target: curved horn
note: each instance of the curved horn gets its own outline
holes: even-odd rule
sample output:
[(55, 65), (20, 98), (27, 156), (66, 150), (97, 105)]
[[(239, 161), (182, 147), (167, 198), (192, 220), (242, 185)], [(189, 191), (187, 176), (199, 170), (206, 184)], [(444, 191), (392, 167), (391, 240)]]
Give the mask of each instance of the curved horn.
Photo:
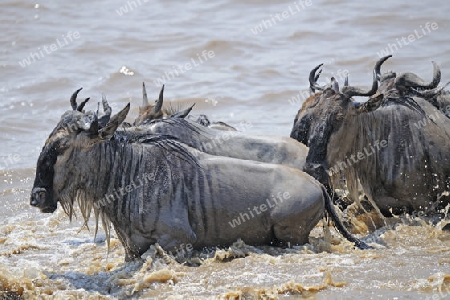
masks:
[(430, 90), (418, 91), (420, 90), (415, 90), (415, 93), (420, 96), (426, 99), (432, 98), (442, 92), (443, 89), (447, 87), (450, 83), (450, 82), (447, 82), (446, 84), (440, 87), (435, 88)]
[(383, 57), (378, 60), (376, 64), (374, 69), (376, 73), (377, 77), (377, 79), (378, 81), (381, 77), (381, 66), (385, 61), (391, 57), (392, 57), (392, 55), (388, 55), (388, 56)]
[(441, 79), (441, 72), (439, 66), (432, 60), (433, 68), (433, 78), (431, 82), (427, 83), (416, 75), (412, 73), (405, 73), (400, 75), (395, 81), (396, 87), (402, 89), (410, 87), (414, 88), (425, 89), (432, 89), (436, 88), (439, 84)]
[(163, 97), (164, 89), (164, 85), (163, 85), (159, 95), (159, 99), (155, 101), (155, 112), (159, 112), (161, 110), (163, 103)]
[(358, 96), (371, 96), (375, 94), (378, 88), (378, 80), (380, 79), (381, 75), (380, 70), (381, 66), (388, 58), (392, 57), (392, 55), (388, 55), (379, 59), (376, 63), (373, 72), (373, 79), (372, 88), (368, 91), (366, 92), (361, 89), (357, 87), (347, 86), (349, 85), (342, 87), (342, 92), (345, 96), (349, 97)]
[(372, 87), (369, 91), (365, 91), (362, 89), (357, 87), (349, 86), (344, 86), (342, 89), (342, 93), (348, 98), (355, 96), (371, 96), (375, 94), (378, 88), (377, 74), (374, 68), (373, 75), (373, 80)]
[(317, 82), (318, 79), (322, 71), (323, 70), (319, 70), (318, 74), (316, 75), (317, 70), (323, 66), (323, 62), (322, 64), (320, 64), (313, 69), (311, 71), (309, 76), (310, 90), (313, 94), (317, 88), (317, 90), (323, 90), (323, 88), (318, 85)]
[(79, 88), (79, 89), (75, 91), (72, 95), (70, 99), (70, 103), (73, 109), (73, 110), (77, 110), (77, 105), (76, 101), (78, 93), (84, 88)]
[(82, 112), (85, 105), (90, 99), (91, 98), (87, 98), (77, 107), (77, 111)]
[(149, 105), (147, 95), (145, 84), (143, 81), (142, 91), (143, 95), (143, 102), (142, 106), (144, 107)]
[(317, 82), (318, 78), (319, 79), (321, 72), (322, 74), (322, 70), (321, 68), (317, 74), (316, 74), (314, 78), (314, 82)]

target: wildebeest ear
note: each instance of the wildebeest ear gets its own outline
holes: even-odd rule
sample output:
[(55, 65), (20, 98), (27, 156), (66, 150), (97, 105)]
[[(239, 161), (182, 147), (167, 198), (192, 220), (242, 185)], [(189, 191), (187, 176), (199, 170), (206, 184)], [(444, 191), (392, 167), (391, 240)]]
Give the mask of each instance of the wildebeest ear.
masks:
[(125, 107), (124, 109), (123, 109), (111, 118), (107, 125), (99, 131), (99, 137), (102, 139), (110, 139), (114, 134), (118, 127), (125, 119), (129, 111), (130, 107), (130, 103), (128, 103)]
[(366, 102), (361, 105), (358, 109), (358, 113), (371, 112), (379, 108), (381, 105), (383, 101), (384, 95), (382, 94), (380, 94), (376, 96), (372, 98), (371, 98)]
[(172, 117), (179, 118), (185, 118), (191, 111), (195, 104), (195, 102), (193, 105), (186, 109), (182, 111), (176, 113), (172, 115)]
[(164, 89), (164, 85), (163, 85), (161, 90), (159, 96), (158, 100), (155, 101), (155, 109), (154, 107), (155, 112), (159, 112), (161, 110), (163, 103), (163, 97)]

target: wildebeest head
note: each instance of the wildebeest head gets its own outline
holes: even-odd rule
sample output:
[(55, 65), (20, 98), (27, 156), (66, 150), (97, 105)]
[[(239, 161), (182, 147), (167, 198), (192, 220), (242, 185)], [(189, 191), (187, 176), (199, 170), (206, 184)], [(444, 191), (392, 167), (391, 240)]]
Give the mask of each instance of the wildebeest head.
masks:
[(70, 159), (74, 151), (81, 151), (84, 149), (89, 148), (96, 143), (110, 139), (114, 134), (117, 128), (124, 120), (129, 110), (129, 104), (121, 111), (110, 119), (111, 109), (103, 97), (103, 107), (106, 114), (99, 119), (96, 113), (90, 112), (84, 113), (83, 108), (89, 98), (85, 100), (78, 106), (76, 102), (77, 95), (81, 89), (78, 89), (71, 97), (70, 102), (73, 109), (64, 113), (59, 122), (46, 141), (38, 159), (35, 179), (31, 193), (30, 204), (38, 208), (45, 213), (51, 213), (55, 211), (57, 207), (57, 202), (64, 196), (64, 190), (71, 185), (70, 178), (71, 170), (66, 170), (62, 167), (66, 161)]
[[(371, 89), (366, 91), (356, 87), (348, 86), (348, 79), (340, 90), (333, 81), (325, 87), (321, 87), (316, 83), (321, 71), (317, 72), (322, 64), (312, 70), (309, 79), (311, 92), (319, 91), (304, 102), (295, 119), (293, 128), (291, 132), (291, 137), (301, 142), (310, 148), (306, 161), (305, 170), (324, 184), (328, 185), (327, 162), (327, 151), (332, 133), (337, 132), (343, 126), (359, 115), (368, 114), (377, 110), (381, 106), (396, 103), (406, 106), (424, 115), (422, 108), (413, 100), (416, 96), (424, 98), (431, 103), (436, 96), (442, 91), (443, 87), (437, 88), (440, 80), (440, 70), (433, 61), (434, 69), (433, 79), (429, 84), (412, 73), (405, 73), (398, 75), (392, 72), (381, 75), (380, 67), (391, 55), (380, 59), (376, 64), (373, 73), (373, 80)], [(365, 96), (369, 98), (364, 104), (353, 101), (352, 96)]]
[(142, 106), (139, 107), (139, 115), (134, 122), (134, 125), (144, 124), (156, 119), (160, 119), (170, 117), (183, 118), (187, 116), (190, 112), (195, 104), (191, 106), (184, 110), (177, 110), (172, 107), (167, 108), (163, 108), (163, 102), (164, 84), (162, 87), (158, 99), (155, 100), (153, 105), (149, 103), (146, 90), (145, 83), (143, 83), (143, 101)]
[[(327, 184), (328, 178), (326, 171), (326, 164), (327, 146), (332, 133), (340, 128), (345, 119), (358, 114), (367, 113), (377, 109), (381, 105), (383, 94), (376, 94), (378, 87), (378, 79), (379, 69), (381, 65), (388, 57), (381, 59), (376, 65), (374, 71), (372, 87), (369, 91), (365, 91), (360, 88), (347, 85), (349, 84), (347, 78), (344, 85), (340, 90), (335, 80), (325, 87), (320, 87), (317, 83), (321, 70), (316, 74), (323, 64), (319, 65), (311, 71), (309, 79), (311, 91), (320, 90), (320, 92), (313, 95), (304, 102), (295, 119), (293, 128), (290, 136), (314, 150), (308, 152), (307, 163), (305, 166), (305, 170), (321, 182)], [(367, 102), (362, 105), (353, 101), (352, 96), (367, 96), (371, 97)]]

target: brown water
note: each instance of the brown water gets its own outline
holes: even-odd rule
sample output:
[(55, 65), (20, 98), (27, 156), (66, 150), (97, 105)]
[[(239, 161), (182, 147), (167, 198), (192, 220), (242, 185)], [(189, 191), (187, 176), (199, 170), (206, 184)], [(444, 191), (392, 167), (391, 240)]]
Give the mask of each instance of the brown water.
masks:
[(334, 76), (342, 83), (345, 71), (349, 72), (351, 84), (368, 86), (371, 81), (373, 64), (380, 56), (394, 52), (394, 57), (385, 64), (384, 70), (412, 71), (427, 79), (431, 77), (433, 59), (441, 66), (444, 82), (450, 81), (450, 31), (449, 25), (450, 1), (333, 1), (287, 2), (215, 0), (209, 1), (87, 1), (34, 3), (6, 0), (1, 4), (0, 109), (0, 128), (2, 144), (0, 154), (0, 289), (31, 299), (100, 299), (107, 298), (238, 299), (275, 298), (351, 299), (450, 299), (450, 234), (441, 230), (448, 220), (431, 227), (426, 221), (410, 218), (388, 220), (389, 225), (369, 234), (360, 223), (359, 233), (377, 249), (366, 251), (355, 250), (333, 230), (331, 239), (325, 237), (320, 225), (311, 234), (310, 245), (289, 249), (253, 247), (238, 243), (231, 249), (217, 252), (213, 257), (197, 256), (199, 266), (193, 267), (171, 262), (160, 254), (148, 251), (145, 264), (123, 264), (123, 249), (115, 238), (108, 255), (103, 232), (94, 243), (92, 231), (80, 230), (82, 221), (71, 222), (59, 209), (54, 215), (44, 215), (27, 205), (37, 157), (45, 139), (69, 105), (69, 97), (76, 88), (85, 87), (80, 96), (92, 98), (89, 109), (95, 109), (101, 94), (105, 93), (116, 112), (128, 102), (132, 103), (131, 119), (135, 117), (141, 100), (141, 82), (146, 81), (149, 97), (156, 97), (162, 82), (160, 77), (166, 76), (165, 98), (185, 104), (197, 103), (193, 112), (236, 125), (245, 122), (253, 124), (246, 129), (252, 133), (289, 135), (294, 117), (303, 100), (302, 92), (307, 91), (309, 71), (317, 64), (325, 62), (323, 80)]

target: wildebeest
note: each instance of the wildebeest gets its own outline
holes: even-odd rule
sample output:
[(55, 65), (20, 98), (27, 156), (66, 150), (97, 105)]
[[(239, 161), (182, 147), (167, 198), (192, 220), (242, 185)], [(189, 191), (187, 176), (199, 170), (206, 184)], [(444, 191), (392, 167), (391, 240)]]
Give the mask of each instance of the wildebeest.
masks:
[[(304, 102), (295, 119), (291, 137), (307, 145), (310, 149), (306, 161), (305, 170), (324, 184), (331, 184), (334, 188), (341, 187), (341, 177), (345, 177), (348, 188), (353, 199), (357, 199), (359, 182), (367, 197), (375, 202), (384, 214), (389, 215), (390, 208), (396, 212), (405, 210), (436, 211), (436, 206), (446, 205), (449, 201), (448, 192), (450, 188), (450, 121), (438, 107), (434, 100), (441, 94), (443, 88), (438, 88), (441, 74), (438, 66), (434, 63), (433, 80), (429, 83), (425, 82), (416, 75), (411, 73), (396, 74), (392, 72), (381, 75), (380, 70), (381, 64), (391, 56), (380, 58), (375, 67), (372, 88), (368, 91), (347, 85), (337, 92), (329, 86), (322, 88), (317, 85), (317, 71), (321, 65), (313, 69), (310, 74), (310, 82), (311, 90), (321, 89)], [(353, 96), (370, 96), (367, 102), (361, 104), (354, 101)]]
[[(128, 128), (129, 131), (133, 131), (137, 134), (143, 135), (150, 134), (169, 135), (181, 142), (200, 151), (215, 155), (270, 163), (283, 164), (302, 170), (309, 149), (304, 145), (288, 137), (252, 135), (231, 130), (225, 130), (226, 127), (233, 128), (223, 122), (221, 130), (214, 130), (206, 116), (195, 121), (185, 118), (192, 108), (192, 105), (188, 110), (169, 116), (166, 118), (161, 114), (144, 113), (140, 112), (140, 116), (134, 123), (134, 127)], [(162, 105), (164, 85), (158, 99), (158, 107)], [(148, 103), (145, 85), (143, 83), (143, 93), (144, 103)], [(143, 119), (141, 116), (148, 116)], [(208, 123), (203, 123), (206, 119)], [(158, 111), (162, 111), (159, 107)]]
[(145, 85), (144, 82), (142, 87), (143, 97), (143, 101), (142, 106), (139, 107), (139, 113), (138, 117), (134, 120), (134, 125), (140, 125), (151, 121), (155, 119), (159, 119), (171, 117), (178, 118), (183, 118), (187, 116), (192, 109), (194, 105), (191, 106), (184, 110), (178, 110), (171, 106), (163, 107), (163, 103), (164, 85), (162, 87), (158, 99), (155, 100), (154, 104), (149, 103)]
[[(170, 118), (184, 118), (188, 116), (195, 104), (195, 103), (189, 107), (183, 110), (175, 108), (171, 104), (167, 107), (163, 107), (163, 103), (164, 84), (160, 92), (158, 99), (155, 99), (155, 105), (149, 104), (146, 90), (144, 82), (143, 84), (142, 90), (143, 94), (143, 105), (139, 107), (139, 116), (135, 120), (133, 124), (137, 126), (147, 124), (151, 122), (152, 120)], [(236, 131), (235, 128), (223, 122), (211, 122), (206, 115), (201, 115), (196, 118), (189, 116), (191, 120), (206, 127), (219, 130), (232, 131)]]
[(450, 92), (446, 91), (437, 97), (437, 103), (439, 107), (440, 110), (449, 118), (450, 118)]
[[(163, 249), (170, 251), (182, 244), (192, 244), (195, 249), (212, 246), (226, 246), (241, 238), (249, 244), (257, 245), (275, 242), (301, 244), (306, 243), (310, 231), (324, 214), (324, 208), (331, 214), (338, 229), (348, 238), (362, 248), (367, 246), (350, 235), (338, 220), (325, 188), (310, 176), (296, 169), (280, 165), (262, 163), (208, 155), (204, 153), (194, 156), (189, 147), (164, 136), (137, 136), (129, 131), (118, 128), (125, 118), (129, 110), (129, 104), (103, 126), (98, 121), (97, 115), (91, 112), (83, 113), (72, 96), (74, 110), (64, 113), (56, 127), (47, 139), (37, 162), (36, 175), (29, 203), (44, 212), (51, 213), (56, 211), (58, 201), (71, 218), (74, 202), (78, 202), (86, 222), (93, 210), (97, 221), (101, 217), (109, 241), (109, 222), (113, 226), (126, 252), (126, 262), (138, 258), (154, 243), (159, 243)], [(233, 228), (228, 224), (238, 216), (242, 216), (242, 224)]]
[(177, 118), (170, 118), (155, 120), (148, 124), (129, 129), (141, 134), (150, 134), (169, 135), (185, 144), (198, 150), (212, 155), (229, 157), (271, 163), (281, 164), (293, 167), (302, 170), (304, 166), (308, 149), (306, 146), (288, 137), (276, 136), (263, 136), (235, 131), (228, 131), (214, 130), (203, 126), (189, 120)]

